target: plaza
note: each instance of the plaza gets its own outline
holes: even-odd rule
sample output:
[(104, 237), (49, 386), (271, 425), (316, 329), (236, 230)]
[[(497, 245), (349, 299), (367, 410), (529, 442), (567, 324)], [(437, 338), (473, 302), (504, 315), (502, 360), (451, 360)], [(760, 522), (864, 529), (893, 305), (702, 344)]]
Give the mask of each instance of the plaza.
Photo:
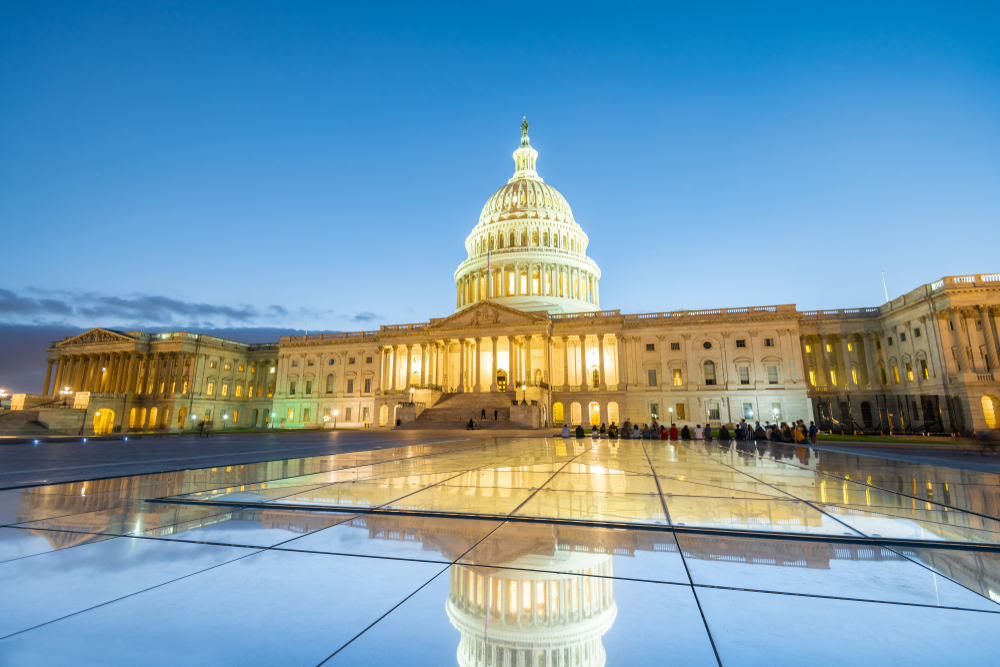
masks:
[[(525, 667), (616, 664), (763, 665), (840, 664), (848, 655), (893, 665), (990, 664), (1000, 619), (1000, 468), (994, 463), (941, 465), (772, 443), (555, 438), (448, 431), (371, 431), (135, 440), (118, 442), (4, 446), (6, 480), (0, 493), (0, 663), (13, 665), (190, 664), (318, 665), (395, 663)], [(115, 448), (127, 445), (147, 474), (115, 475)], [(61, 464), (45, 459), (45, 447), (73, 447), (58, 453)], [(215, 456), (203, 467), (186, 467), (200, 456)]]

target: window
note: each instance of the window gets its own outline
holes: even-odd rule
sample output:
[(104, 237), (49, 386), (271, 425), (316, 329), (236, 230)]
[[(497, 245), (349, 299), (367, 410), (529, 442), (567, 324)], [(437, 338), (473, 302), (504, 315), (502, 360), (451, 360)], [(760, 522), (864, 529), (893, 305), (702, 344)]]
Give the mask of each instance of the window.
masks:
[(709, 360), (705, 362), (703, 367), (704, 371), (704, 377), (706, 385), (716, 385), (716, 379), (715, 366), (714, 362)]
[[(238, 367), (238, 371), (240, 372), (244, 372), (245, 368), (245, 366), (243, 365), (239, 365)], [(235, 417), (234, 415), (234, 419), (235, 421)], [(235, 413), (234, 414), (235, 416)]]
[(312, 366), (314, 365), (314, 361), (313, 359), (309, 359), (308, 361), (307, 359), (307, 366)]
[(774, 339), (772, 338), (765, 338), (764, 341), (764, 346), (767, 347), (774, 347)]
[(916, 338), (920, 338), (921, 336), (921, 330), (919, 327), (915, 327), (917, 328), (914, 328), (914, 337)]
[(772, 417), (776, 422), (783, 420), (782, 411), (782, 407), (780, 402), (771, 402), (771, 409)]
[(703, 348), (707, 350), (712, 348), (712, 343), (709, 341), (705, 341), (703, 344)]
[(325, 389), (326, 393), (333, 393), (334, 381), (334, 374), (328, 374), (326, 380), (326, 384)]
[(305, 384), (305, 394), (309, 396), (312, 392), (312, 382), (311, 380), (307, 380)]
[(373, 357), (369, 356), (368, 355), (365, 359), (365, 363), (368, 364), (374, 363), (373, 362)]
[(810, 369), (812, 370), (809, 370), (809, 376), (810, 384), (814, 386), (816, 386), (816, 375), (815, 370)]
[(292, 360), (291, 365), (293, 367), (297, 367), (298, 365), (298, 361), (296, 360)]
[(678, 342), (671, 342), (670, 347), (671, 351), (679, 351), (680, 349), (680, 343)]
[(686, 420), (686, 408), (684, 403), (676, 403), (674, 412), (677, 420)]
[(925, 359), (920, 359), (919, 361), (922, 378), (926, 380), (929, 379), (929, 373), (927, 363)]
[(683, 375), (681, 369), (673, 369), (673, 386), (683, 386)]
[(224, 370), (231, 370), (231, 365), (230, 363), (226, 363), (224, 367)]
[(354, 380), (352, 379), (348, 379), (347, 382), (347, 393), (353, 393), (354, 389)]
[(254, 387), (253, 385), (249, 385), (247, 394), (248, 398), (252, 398), (254, 394)]
[(214, 362), (214, 361), (210, 363), (210, 368), (214, 369), (218, 366), (217, 362)]
[(347, 407), (345, 410), (345, 421), (349, 422), (352, 421), (352, 407)]
[(189, 382), (186, 381), (182, 382), (182, 394), (187, 394), (188, 392), (188, 383)]
[(290, 423), (293, 419), (293, 408), (288, 408), (287, 413), (287, 419)]
[(275, 372), (275, 368), (273, 367), (271, 367), (269, 371), (269, 373), (274, 374)]
[(880, 384), (885, 385), (887, 384), (887, 379), (886, 375), (885, 370), (883, 367), (879, 367), (879, 370)]
[(716, 422), (721, 420), (719, 404), (714, 402), (709, 402), (707, 409), (708, 413), (708, 417), (710, 421), (716, 421)]
[(749, 367), (739, 367), (738, 370), (740, 382), (741, 385), (750, 385), (749, 374)]
[(739, 348), (746, 348), (746, 340), (744, 339), (737, 339), (736, 342), (736, 347)]
[(876, 349), (880, 350), (881, 348), (881, 343), (880, 339), (875, 341), (876, 345)]
[(906, 335), (904, 331), (902, 334), (901, 332), (899, 336), (900, 338), (900, 342), (905, 342), (906, 340)]
[(832, 344), (829, 343), (825, 345), (825, 346), (827, 353), (832, 352)]
[(650, 403), (650, 409), (651, 419), (655, 420), (659, 420), (659, 403)]
[(894, 381), (897, 385), (900, 381), (900, 378), (898, 366), (894, 365), (892, 367)]
[(805, 346), (806, 352), (807, 354), (812, 352), (812, 346), (808, 344)]
[(914, 375), (911, 363), (906, 361), (906, 372), (907, 380), (911, 383), (914, 379)]
[(370, 412), (370, 407), (364, 406), (362, 409), (362, 421), (367, 423), (371, 421)]
[(234, 409), (233, 414), (233, 421), (234, 425), (238, 423), (239, 415), (239, 411)]
[(768, 383), (772, 385), (778, 384), (778, 366), (767, 366), (768, 379)]
[(646, 351), (651, 351), (649, 352), (655, 351), (655, 344), (653, 343), (647, 343), (645, 346)]
[(852, 368), (851, 373), (852, 376), (852, 380), (854, 384), (858, 384), (858, 372), (856, 368)]
[(848, 343), (847, 346), (848, 352), (853, 351), (853, 345), (852, 343)]
[(328, 365), (334, 365), (335, 361), (335, 359), (331, 358), (328, 361)]
[(242, 397), (242, 392), (243, 388), (241, 384), (237, 384), (235, 390), (235, 396), (238, 397)]
[(214, 382), (209, 382), (207, 386), (207, 390), (206, 393), (209, 397), (214, 395)]
[(891, 346), (893, 345), (893, 340), (891, 336), (887, 337), (887, 343), (890, 347)]
[(743, 418), (749, 420), (753, 420), (753, 404), (749, 402), (743, 402)]
[(356, 359), (352, 357), (348, 360), (349, 365), (353, 365), (356, 363)]
[(305, 407), (307, 408), (303, 408), (302, 415), (302, 423), (306, 423), (310, 421), (310, 413), (311, 411), (309, 407)]
[(830, 377), (831, 383), (833, 386), (837, 386), (837, 379), (836, 370), (832, 369), (831, 369), (830, 373)]
[(372, 389), (372, 379), (370, 378), (365, 378), (364, 381), (364, 393), (371, 393)]
[(289, 382), (289, 395), (293, 395), (294, 396), (296, 392), (296, 382), (293, 380)]
[(648, 387), (653, 387), (657, 386), (657, 374), (655, 369), (649, 369), (647, 372)]

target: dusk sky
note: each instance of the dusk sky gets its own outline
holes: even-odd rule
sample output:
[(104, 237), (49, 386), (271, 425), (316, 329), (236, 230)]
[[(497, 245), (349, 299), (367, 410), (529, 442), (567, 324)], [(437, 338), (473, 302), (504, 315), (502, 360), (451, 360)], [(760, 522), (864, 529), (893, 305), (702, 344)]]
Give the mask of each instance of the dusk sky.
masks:
[(0, 388), (39, 393), (48, 341), (86, 328), (215, 331), (252, 343), (295, 330), (351, 331), (446, 316), (455, 310), (454, 270), (465, 257), (463, 244), (488, 197), (511, 176), (522, 116), (527, 117), (540, 175), (565, 196), (590, 240), (589, 254), (602, 269), (601, 306), (628, 312), (795, 303), (800, 309), (875, 306), (883, 302), (883, 270), (890, 298), (944, 276), (1000, 271), (1000, 7), (999, 3), (769, 3), (549, 4), (171, 3), (2, 3), (0, 11)]

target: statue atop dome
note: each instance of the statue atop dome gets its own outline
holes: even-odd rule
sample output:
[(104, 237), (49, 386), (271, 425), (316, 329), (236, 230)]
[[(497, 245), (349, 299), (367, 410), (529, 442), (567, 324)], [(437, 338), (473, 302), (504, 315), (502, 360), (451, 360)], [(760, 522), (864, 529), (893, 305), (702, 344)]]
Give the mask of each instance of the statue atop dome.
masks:
[(521, 145), (524, 146), (530, 145), (529, 143), (528, 130), (529, 126), (525, 116), (523, 119), (520, 128), (522, 132), (522, 136)]

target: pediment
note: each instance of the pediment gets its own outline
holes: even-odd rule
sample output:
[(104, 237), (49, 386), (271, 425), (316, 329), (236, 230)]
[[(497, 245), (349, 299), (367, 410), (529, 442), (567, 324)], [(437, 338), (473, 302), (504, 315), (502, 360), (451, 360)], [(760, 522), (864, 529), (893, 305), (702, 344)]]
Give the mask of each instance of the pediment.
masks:
[(60, 347), (109, 343), (135, 343), (135, 338), (122, 333), (100, 328), (94, 328), (74, 337), (68, 338), (57, 345)]
[(498, 326), (535, 325), (548, 323), (548, 318), (541, 315), (526, 312), (491, 302), (481, 302), (477, 304), (443, 319), (433, 321), (427, 329), (438, 329)]

